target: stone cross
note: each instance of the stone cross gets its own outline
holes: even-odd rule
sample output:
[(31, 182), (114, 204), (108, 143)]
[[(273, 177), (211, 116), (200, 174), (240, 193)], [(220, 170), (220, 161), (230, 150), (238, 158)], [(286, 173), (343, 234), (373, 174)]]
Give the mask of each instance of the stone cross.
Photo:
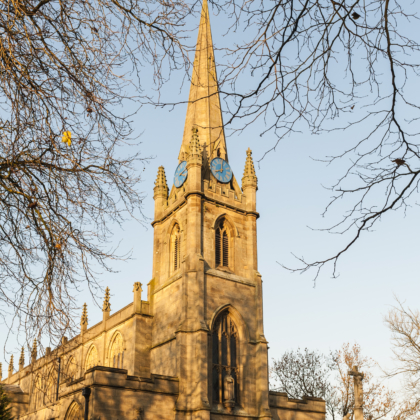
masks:
[(353, 377), (354, 385), (354, 398), (355, 402), (354, 413), (354, 420), (363, 420), (363, 387), (362, 383), (364, 376), (364, 374), (358, 370), (358, 366), (353, 366), (353, 369), (349, 371), (349, 375)]

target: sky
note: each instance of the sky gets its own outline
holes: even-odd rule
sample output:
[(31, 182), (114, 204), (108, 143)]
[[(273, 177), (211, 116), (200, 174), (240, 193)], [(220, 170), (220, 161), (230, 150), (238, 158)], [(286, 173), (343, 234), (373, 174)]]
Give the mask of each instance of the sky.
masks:
[[(258, 180), (257, 209), (261, 215), (258, 221), (258, 265), (263, 278), (265, 335), (269, 343), (269, 358), (278, 358), (284, 351), (299, 348), (317, 349), (325, 353), (335, 349), (347, 342), (360, 344), (364, 354), (376, 360), (384, 367), (393, 366), (390, 335), (382, 320), (394, 302), (395, 294), (414, 310), (419, 307), (420, 286), (418, 265), (419, 207), (413, 206), (405, 215), (399, 212), (386, 215), (373, 232), (363, 236), (362, 240), (344, 255), (338, 266), (340, 277), (333, 279), (329, 270), (324, 270), (314, 284), (312, 273), (301, 275), (287, 271), (280, 264), (296, 266), (297, 262), (291, 253), (311, 259), (329, 256), (344, 242), (342, 237), (309, 229), (327, 225), (335, 219), (322, 218), (321, 214), (328, 202), (331, 193), (322, 186), (333, 184), (340, 172), (342, 163), (330, 166), (315, 160), (323, 157), (352, 139), (353, 133), (339, 133), (314, 136), (303, 130), (281, 141), (275, 152), (267, 155), (256, 167)], [(186, 109), (186, 105), (180, 105), (171, 110), (144, 106), (134, 117), (133, 126), (137, 133), (142, 133), (141, 148), (143, 156), (153, 156), (144, 172), (141, 188), (146, 194), (142, 211), (148, 219), (147, 227), (130, 220), (122, 228), (115, 227), (114, 243), (121, 241), (121, 251), (132, 251), (133, 260), (112, 266), (120, 272), (114, 274), (105, 274), (100, 277), (103, 287), (109, 286), (111, 291), (111, 312), (117, 311), (132, 301), (133, 283), (139, 281), (143, 284), (143, 299), (146, 299), (146, 286), (152, 275), (153, 230), (150, 225), (154, 211), (153, 188), (159, 166), (163, 164), (170, 186), (178, 162), (177, 158), (182, 139)], [(261, 126), (257, 124), (238, 136), (227, 137), (229, 162), (239, 183), (242, 177), (248, 146), (252, 149), (254, 160), (259, 160), (275, 141), (271, 135), (260, 138)], [(80, 306), (86, 301), (88, 305), (89, 324), (93, 325), (101, 320), (102, 313), (87, 294), (79, 296)], [(188, 98), (188, 83), (179, 89), (179, 79), (165, 87), (167, 95), (183, 100)], [(211, 13), (213, 38), (218, 46), (227, 40), (222, 37), (223, 21)], [(6, 362), (3, 366), (3, 376), (7, 371)], [(1, 336), (6, 331), (3, 325), (0, 329)], [(216, 50), (216, 64), (219, 58)]]

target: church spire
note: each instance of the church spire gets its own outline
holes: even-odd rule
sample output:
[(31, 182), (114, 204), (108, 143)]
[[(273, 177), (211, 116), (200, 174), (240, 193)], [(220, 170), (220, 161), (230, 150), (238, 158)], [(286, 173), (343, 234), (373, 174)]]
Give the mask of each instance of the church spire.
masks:
[(186, 160), (186, 157), (189, 152), (189, 145), (191, 138), (191, 131), (195, 126), (198, 130), (201, 145), (206, 145), (206, 156), (209, 161), (218, 155), (227, 161), (227, 153), (220, 102), (214, 55), (211, 33), (209, 13), (207, 0), (203, 0), (199, 30), (192, 74), (190, 91), (182, 145), (179, 157), (180, 160)]

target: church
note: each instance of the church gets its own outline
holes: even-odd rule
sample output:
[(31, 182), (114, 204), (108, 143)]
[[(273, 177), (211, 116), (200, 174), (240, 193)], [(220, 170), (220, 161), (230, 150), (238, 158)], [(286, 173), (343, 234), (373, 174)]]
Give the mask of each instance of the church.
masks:
[(256, 204), (257, 179), (250, 149), (244, 157), (244, 171), (240, 185), (229, 164), (221, 111), (207, 0), (203, 0), (202, 9), (185, 125), (172, 188), (169, 189), (164, 168), (159, 168), (154, 189), (154, 207), (153, 272), (147, 286), (147, 302), (141, 299), (143, 283), (135, 282), (132, 302), (115, 313), (110, 311), (110, 292), (107, 287), (103, 308), (103, 321), (89, 327), (86, 304), (82, 313), (80, 334), (70, 340), (64, 338), (60, 346), (53, 350), (47, 348), (44, 357), (38, 357), (36, 341), (27, 366), (22, 353), (16, 370), (11, 359), (8, 376), (1, 381), (12, 402), (12, 413), (16, 419), (35, 420), (79, 420), (86, 418), (97, 420), (218, 420), (272, 419), (277, 420), (325, 420), (325, 402), (315, 397), (292, 401), (285, 393), (269, 391), (268, 343), (264, 335), (263, 318), (262, 279), (257, 266), (257, 220), (259, 216)]

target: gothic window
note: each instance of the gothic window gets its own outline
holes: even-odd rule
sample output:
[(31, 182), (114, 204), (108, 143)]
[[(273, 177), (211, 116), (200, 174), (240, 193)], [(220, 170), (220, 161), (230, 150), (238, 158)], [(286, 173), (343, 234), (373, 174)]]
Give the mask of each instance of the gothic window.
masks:
[(67, 381), (74, 381), (77, 377), (77, 366), (76, 361), (74, 357), (71, 357), (67, 364), (66, 369), (64, 380)]
[(230, 242), (229, 231), (228, 226), (225, 220), (222, 220), (218, 225), (216, 229), (215, 246), (215, 252), (216, 268), (221, 266), (225, 267), (229, 267), (230, 249)]
[(73, 402), (70, 406), (68, 410), (66, 415), (65, 420), (82, 420), (82, 411), (79, 405), (75, 402)]
[(97, 350), (95, 346), (91, 346), (86, 359), (85, 370), (88, 370), (98, 365), (99, 364), (98, 359), (98, 355)]
[(170, 254), (171, 274), (175, 272), (180, 268), (181, 246), (181, 241), (180, 228), (177, 223), (172, 230), (170, 241)]
[(37, 375), (37, 376), (34, 382), (32, 391), (31, 400), (32, 410), (36, 410), (43, 406), (44, 394), (43, 383), (41, 375)]
[(117, 333), (114, 337), (112, 342), (111, 344), (109, 358), (110, 356), (110, 366), (115, 368), (119, 368), (122, 369), (124, 365), (124, 348), (123, 341), (122, 337), (120, 333)]
[(56, 399), (57, 376), (57, 374), (55, 368), (52, 368), (47, 378), (45, 389), (44, 404), (45, 405), (49, 404), (55, 401)]
[(222, 404), (227, 408), (232, 408), (238, 401), (238, 345), (238, 334), (237, 329), (228, 311), (224, 311), (218, 318), (215, 323), (212, 333), (212, 398), (214, 403)]

